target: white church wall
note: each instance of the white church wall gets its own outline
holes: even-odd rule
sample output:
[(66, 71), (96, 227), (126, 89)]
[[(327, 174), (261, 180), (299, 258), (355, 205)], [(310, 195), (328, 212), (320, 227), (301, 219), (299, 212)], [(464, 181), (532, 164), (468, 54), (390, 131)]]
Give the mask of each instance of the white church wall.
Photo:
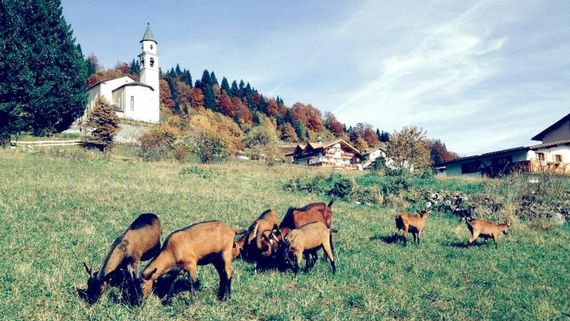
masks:
[(122, 99), (124, 102), (124, 117), (130, 119), (139, 120), (149, 122), (159, 122), (159, 113), (155, 106), (157, 103), (154, 98), (154, 91), (147, 87), (141, 86), (127, 86), (122, 88)]

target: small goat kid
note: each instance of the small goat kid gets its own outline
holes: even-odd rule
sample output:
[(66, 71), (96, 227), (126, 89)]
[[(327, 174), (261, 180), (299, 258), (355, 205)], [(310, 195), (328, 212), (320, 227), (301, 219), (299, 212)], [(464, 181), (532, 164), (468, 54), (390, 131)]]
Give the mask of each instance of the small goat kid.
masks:
[(423, 211), (418, 217), (418, 215), (413, 215), (407, 212), (403, 212), (396, 216), (395, 217), (396, 230), (394, 236), (397, 237), (399, 231), (403, 230), (404, 244), (407, 245), (407, 236), (408, 232), (412, 233), (413, 238), (415, 243), (419, 245), (422, 234), (426, 226), (426, 222), (431, 210)]
[[(155, 281), (162, 275), (171, 271), (177, 275), (182, 269), (189, 274), (191, 296), (193, 297), (197, 280), (197, 266), (210, 264), (214, 265), (220, 277), (218, 296), (220, 300), (230, 299), (231, 291), (232, 267), (232, 250), (236, 234), (241, 234), (246, 231), (233, 229), (219, 221), (210, 221), (195, 224), (172, 233), (167, 237), (159, 254), (149, 264), (141, 274), (142, 292), (143, 298), (147, 297), (153, 288)], [(169, 302), (175, 290), (175, 282), (172, 282), (165, 303)]]
[(115, 240), (99, 271), (93, 272), (91, 267), (84, 263), (85, 270), (89, 275), (87, 290), (78, 290), (80, 296), (84, 298), (88, 303), (92, 304), (96, 302), (104, 292), (114, 277), (124, 281), (125, 268), (128, 272), (127, 279), (128, 284), (132, 286), (134, 284), (138, 274), (138, 265), (141, 260), (144, 261), (152, 259), (160, 251), (161, 225), (159, 218), (155, 214), (149, 213), (144, 213), (134, 220), (126, 231)]
[(498, 248), (497, 242), (501, 234), (508, 234), (509, 224), (498, 224), (491, 222), (479, 219), (466, 220), (467, 226), (472, 236), (469, 238), (468, 245), (472, 245), (476, 240), (476, 239), (480, 237), (485, 239), (485, 242), (488, 238), (492, 238), (494, 242), (496, 248)]
[(284, 252), (283, 254), (288, 262), (292, 261), (293, 269), (296, 275), (303, 259), (303, 255), (307, 261), (305, 268), (306, 273), (310, 271), (314, 265), (317, 259), (316, 252), (322, 247), (331, 264), (333, 275), (336, 271), (336, 267), (334, 259), (334, 250), (331, 230), (321, 222), (313, 222), (292, 230), (286, 235), (283, 242)]

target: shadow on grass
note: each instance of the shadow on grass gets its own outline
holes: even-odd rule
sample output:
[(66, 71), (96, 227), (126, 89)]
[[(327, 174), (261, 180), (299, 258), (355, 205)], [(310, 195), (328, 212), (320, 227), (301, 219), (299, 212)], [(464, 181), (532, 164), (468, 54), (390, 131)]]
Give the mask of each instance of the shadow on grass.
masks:
[[(191, 288), (190, 281), (188, 277), (187, 273), (182, 273), (178, 276), (168, 275), (160, 278), (157, 280), (154, 289), (154, 294), (161, 299), (163, 304), (168, 304), (165, 300), (169, 292), (171, 286), (173, 286), (172, 298), (179, 293), (184, 292), (190, 292)], [(200, 290), (200, 280), (197, 280), (195, 284), (194, 283), (194, 288), (196, 291)]]
[(370, 241), (376, 241), (378, 240), (383, 242), (387, 244), (393, 244), (398, 243), (399, 240), (403, 245), (403, 240), (404, 240), (402, 236), (394, 235), (387, 235), (389, 236), (383, 235), (384, 236), (378, 235), (376, 235), (369, 238)]
[(442, 245), (445, 246), (457, 248), (462, 248), (477, 247), (485, 246), (490, 245), (482, 242), (476, 242), (472, 244), (468, 244), (467, 241), (458, 241), (454, 242), (443, 242)]

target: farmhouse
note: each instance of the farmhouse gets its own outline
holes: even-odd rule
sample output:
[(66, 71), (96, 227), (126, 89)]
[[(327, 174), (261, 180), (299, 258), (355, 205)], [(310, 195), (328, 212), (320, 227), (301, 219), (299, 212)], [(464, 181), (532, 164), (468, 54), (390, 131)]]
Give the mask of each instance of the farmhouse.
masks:
[(444, 163), (437, 164), (436, 167), (440, 168), (444, 168), (444, 174), (449, 175), (478, 175), (491, 177), (508, 174), (514, 171), (520, 172), (543, 173), (570, 174), (570, 113), (564, 117), (533, 137), (532, 140), (542, 141), (540, 144), (529, 146), (524, 146), (455, 159)]
[(326, 144), (318, 143), (308, 143), (304, 145), (297, 145), (293, 152), (286, 155), (287, 156), (293, 156), (293, 164), (338, 168), (348, 168), (353, 169), (362, 168), (360, 152), (354, 147), (345, 141), (341, 139)]
[(374, 148), (361, 153), (363, 164), (363, 168), (366, 169), (370, 168), (376, 159), (381, 158), (387, 159), (386, 158), (386, 148), (384, 143), (380, 143), (382, 144), (378, 147)]
[(102, 81), (88, 88), (88, 102), (86, 113), (94, 106), (97, 97), (104, 97), (107, 101), (111, 103), (117, 115), (121, 118), (136, 120), (154, 123), (159, 123), (159, 58), (158, 56), (157, 43), (148, 24), (146, 30), (141, 41), (141, 52), (139, 56), (141, 69), (140, 74), (140, 83), (128, 76), (125, 76), (108, 80)]

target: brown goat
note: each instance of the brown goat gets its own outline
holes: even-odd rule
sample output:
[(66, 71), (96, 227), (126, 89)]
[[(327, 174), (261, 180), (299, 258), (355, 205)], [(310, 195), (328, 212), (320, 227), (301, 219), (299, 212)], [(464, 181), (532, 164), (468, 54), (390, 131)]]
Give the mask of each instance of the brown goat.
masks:
[(155, 214), (149, 213), (144, 213), (134, 220), (126, 231), (115, 240), (99, 271), (93, 272), (91, 267), (84, 263), (85, 270), (89, 275), (87, 290), (79, 290), (79, 294), (91, 304), (96, 302), (106, 289), (110, 280), (126, 269), (129, 272), (127, 278), (131, 278), (131, 281), (138, 276), (138, 265), (141, 260), (145, 261), (150, 259), (157, 255), (160, 250), (161, 228), (161, 224), (159, 219)]
[(256, 256), (269, 257), (273, 253), (271, 248), (273, 241), (269, 238), (272, 231), (278, 229), (278, 222), (279, 218), (275, 212), (271, 210), (266, 210), (260, 215), (258, 219), (251, 224), (248, 230), (247, 234), (243, 235), (234, 245), (232, 254), (233, 260), (244, 251), (245, 251), (246, 256), (255, 258)]
[(428, 210), (423, 212), (419, 215), (413, 215), (407, 212), (403, 212), (396, 216), (395, 217), (396, 230), (394, 236), (397, 237), (399, 231), (403, 230), (404, 244), (407, 245), (407, 236), (408, 232), (411, 232), (415, 243), (419, 245), (422, 233), (425, 228), (427, 219), (431, 211)]
[(466, 220), (467, 226), (471, 234), (468, 244), (471, 245), (475, 242), (478, 237), (484, 238), (486, 242), (487, 238), (492, 238), (494, 242), (496, 248), (498, 248), (497, 242), (501, 233), (508, 234), (509, 224), (498, 224), (484, 220), (478, 219), (473, 219), (471, 220)]
[(290, 208), (284, 217), (279, 227), (280, 237), (284, 237), (293, 229), (298, 228), (306, 224), (318, 221), (324, 223), (327, 228), (330, 228), (332, 223), (333, 213), (331, 208), (334, 201), (334, 198), (327, 204), (322, 202), (309, 204), (302, 208)]
[(302, 261), (303, 255), (307, 261), (305, 268), (306, 272), (310, 271), (317, 259), (316, 252), (322, 247), (331, 264), (333, 275), (336, 271), (334, 259), (334, 250), (331, 230), (321, 222), (313, 222), (292, 230), (285, 237), (283, 243), (284, 251), (283, 255), (285, 260), (292, 263), (295, 274), (297, 273)]
[[(141, 274), (143, 298), (147, 297), (150, 293), (156, 280), (162, 275), (170, 271), (177, 273), (182, 269), (189, 274), (191, 295), (193, 297), (197, 280), (197, 266), (210, 264), (214, 265), (220, 277), (218, 297), (221, 301), (229, 298), (231, 294), (232, 265), (231, 267), (233, 243), (238, 230), (229, 227), (220, 221), (210, 221), (195, 224), (172, 233), (167, 237), (159, 254), (150, 263)], [(175, 282), (173, 281), (165, 302), (169, 302), (173, 294)]]

